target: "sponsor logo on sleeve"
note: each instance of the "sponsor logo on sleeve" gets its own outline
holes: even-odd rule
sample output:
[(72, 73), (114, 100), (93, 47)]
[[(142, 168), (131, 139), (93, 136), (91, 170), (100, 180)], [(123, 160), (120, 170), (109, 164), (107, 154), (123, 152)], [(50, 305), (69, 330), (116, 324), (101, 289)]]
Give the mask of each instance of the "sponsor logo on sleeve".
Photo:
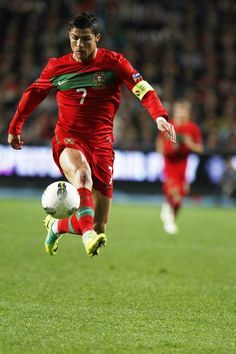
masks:
[(133, 74), (132, 77), (135, 83), (139, 83), (138, 82), (143, 80), (143, 79), (140, 73), (136, 72), (138, 73)]

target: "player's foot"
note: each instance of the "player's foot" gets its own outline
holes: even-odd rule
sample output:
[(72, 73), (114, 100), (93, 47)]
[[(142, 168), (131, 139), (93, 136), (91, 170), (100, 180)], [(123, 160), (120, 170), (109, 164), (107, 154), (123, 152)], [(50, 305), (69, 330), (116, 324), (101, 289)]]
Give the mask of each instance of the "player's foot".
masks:
[(51, 216), (52, 215), (47, 215), (47, 216), (44, 220), (44, 224), (47, 230), (47, 236), (45, 240), (45, 249), (48, 254), (53, 256), (57, 252), (59, 239), (60, 239), (61, 235), (54, 234), (52, 230), (52, 226), (54, 222), (56, 219)]
[(96, 255), (99, 255), (99, 251), (100, 247), (105, 246), (107, 241), (106, 235), (104, 233), (98, 234), (93, 230), (89, 231), (87, 231), (82, 237), (82, 239), (86, 252), (88, 256), (92, 257)]
[(168, 203), (164, 203), (162, 206), (161, 210), (160, 217), (163, 223), (163, 228), (166, 233), (171, 234), (173, 235), (178, 233), (178, 227), (175, 222), (175, 219), (173, 211), (171, 207)]
[(176, 223), (172, 222), (173, 223), (164, 223), (163, 226), (164, 230), (166, 233), (174, 235), (178, 233), (178, 225), (177, 227)]

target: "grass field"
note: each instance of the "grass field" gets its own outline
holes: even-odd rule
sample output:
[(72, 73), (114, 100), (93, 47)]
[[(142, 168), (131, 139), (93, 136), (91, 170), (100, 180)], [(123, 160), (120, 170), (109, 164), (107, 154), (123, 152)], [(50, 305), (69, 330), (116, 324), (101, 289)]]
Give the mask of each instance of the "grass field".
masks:
[(81, 240), (77, 236), (67, 235), (61, 240), (59, 252), (55, 257), (48, 256), (44, 251), (43, 246), (45, 231), (41, 221), (44, 216), (38, 200), (0, 200), (0, 353), (8, 354), (45, 353), (113, 354), (200, 353), (236, 353), (236, 292), (236, 210), (230, 209), (185, 208), (179, 218), (180, 234), (177, 236), (168, 236), (163, 233), (159, 219), (159, 207), (143, 205), (113, 205), (108, 232), (108, 244), (99, 257), (90, 259), (86, 256)]

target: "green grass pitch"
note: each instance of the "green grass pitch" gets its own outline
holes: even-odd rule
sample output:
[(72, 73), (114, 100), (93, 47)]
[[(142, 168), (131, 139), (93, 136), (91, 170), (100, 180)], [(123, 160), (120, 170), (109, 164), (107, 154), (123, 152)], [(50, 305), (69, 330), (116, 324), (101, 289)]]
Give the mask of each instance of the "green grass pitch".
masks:
[(168, 236), (163, 233), (159, 219), (159, 207), (144, 205), (123, 205), (113, 204), (108, 231), (108, 243), (106, 248), (102, 249), (99, 257), (91, 259), (86, 256), (81, 240), (77, 236), (65, 235), (61, 241), (58, 253), (55, 257), (48, 256), (44, 250), (45, 231), (42, 222), (44, 215), (38, 200), (0, 200), (0, 354), (54, 353), (103, 354), (212, 353), (236, 353), (236, 291), (236, 213), (234, 209), (184, 208), (179, 218), (180, 233), (176, 236)]

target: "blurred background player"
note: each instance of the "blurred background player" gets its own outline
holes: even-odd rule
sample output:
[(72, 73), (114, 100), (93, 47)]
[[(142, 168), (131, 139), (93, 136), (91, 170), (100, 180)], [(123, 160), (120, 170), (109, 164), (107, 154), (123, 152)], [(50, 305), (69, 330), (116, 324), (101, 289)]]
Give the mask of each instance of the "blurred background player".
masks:
[(225, 168), (221, 181), (221, 194), (222, 202), (225, 203), (231, 202), (236, 205), (236, 171), (233, 165), (231, 156), (225, 159)]
[(199, 154), (203, 152), (202, 134), (198, 125), (191, 121), (191, 103), (184, 99), (179, 99), (173, 103), (173, 118), (172, 122), (175, 128), (176, 134), (176, 144), (173, 144), (168, 138), (165, 133), (161, 133), (157, 137), (156, 143), (157, 151), (164, 155), (164, 174), (163, 192), (165, 197), (165, 201), (162, 206), (160, 215), (163, 223), (163, 227), (166, 232), (170, 234), (175, 234), (178, 232), (178, 228), (176, 224), (176, 217), (182, 205), (184, 196), (189, 192), (189, 187), (186, 181), (185, 175), (187, 163), (187, 157), (191, 152)]
[(120, 104), (121, 87), (123, 83), (140, 101), (150, 114), (160, 131), (166, 132), (171, 141), (175, 143), (175, 132), (172, 124), (167, 121), (167, 113), (151, 85), (146, 81), (142, 77), (122, 54), (102, 48), (96, 48), (101, 36), (97, 19), (91, 13), (79, 13), (70, 22), (68, 35), (72, 52), (58, 58), (51, 58), (37, 80), (25, 90), (9, 127), (8, 143), (15, 149), (21, 149), (23, 145), (21, 134), (23, 125), (33, 111), (49, 94), (52, 89), (57, 89), (58, 117), (52, 141), (53, 155), (56, 163), (69, 182), (77, 188), (81, 202), (78, 212), (67, 219), (57, 220), (48, 215), (44, 222), (48, 231), (45, 243), (45, 247), (48, 254), (53, 255), (57, 250), (59, 237), (64, 233), (81, 234), (86, 251), (89, 256), (97, 255), (100, 247), (106, 243), (105, 232), (111, 205), (113, 186), (112, 182), (114, 157), (113, 146), (113, 121)]

